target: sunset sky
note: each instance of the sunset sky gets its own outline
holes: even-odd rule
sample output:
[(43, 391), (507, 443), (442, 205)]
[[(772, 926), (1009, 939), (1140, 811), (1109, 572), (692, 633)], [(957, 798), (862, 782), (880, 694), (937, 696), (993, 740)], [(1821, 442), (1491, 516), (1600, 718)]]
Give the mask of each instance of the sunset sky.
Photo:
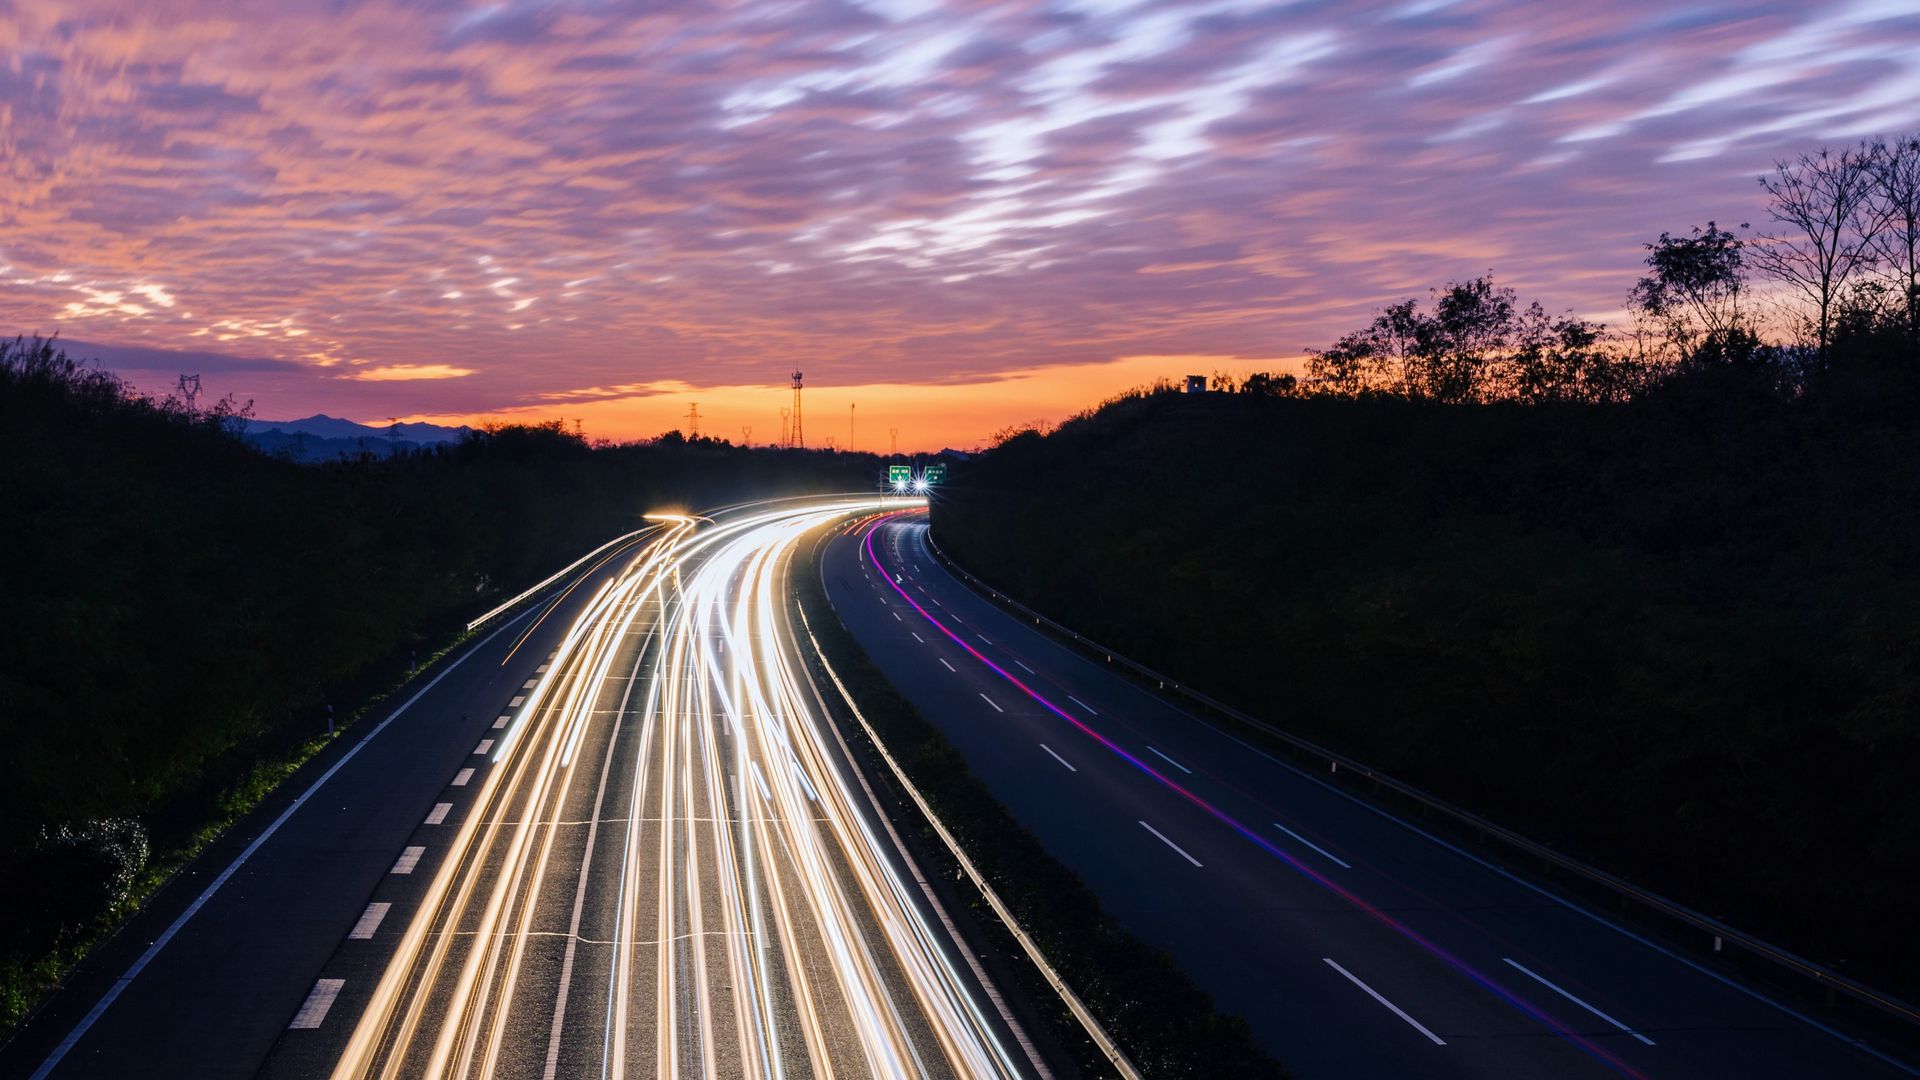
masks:
[(1013, 421), (1059, 417), (1159, 375), (1286, 368), (1389, 302), (1490, 270), (1528, 298), (1615, 322), (1648, 239), (1700, 223), (1764, 221), (1757, 176), (1778, 155), (1920, 126), (1920, 18), (1911, 2), (1740, 2), (1020, 3), (896, 0), (651, 4), (0, 0), (0, 329), (60, 336), (153, 391), (187, 370), (277, 419), (322, 411), (363, 420), (581, 417), (590, 434), (629, 439), (677, 426), (696, 400), (706, 434), (777, 438), (789, 371), (806, 371), (809, 443), (845, 442), (853, 402), (860, 448), (969, 446)]

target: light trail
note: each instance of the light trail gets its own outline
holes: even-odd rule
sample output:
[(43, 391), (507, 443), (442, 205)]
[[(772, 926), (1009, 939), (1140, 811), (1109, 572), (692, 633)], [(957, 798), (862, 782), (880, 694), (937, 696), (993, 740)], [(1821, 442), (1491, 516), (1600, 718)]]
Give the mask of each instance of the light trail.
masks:
[[(338, 1078), (540, 1075), (558, 1052), (569, 1075), (688, 1077), (1016, 1077), (1026, 1072), (933, 913), (916, 882), (903, 873), (842, 763), (788, 626), (787, 571), (797, 542), (814, 529), (882, 508), (873, 500), (741, 509), (716, 521), (668, 514), (626, 565), (599, 585), (493, 746), (472, 805), (442, 852), (433, 876), (332, 1074)], [(584, 812), (608, 839), (601, 857), (567, 838)], [(562, 1019), (555, 999), (568, 992), (595, 1005)], [(593, 910), (584, 927), (576, 897)]]

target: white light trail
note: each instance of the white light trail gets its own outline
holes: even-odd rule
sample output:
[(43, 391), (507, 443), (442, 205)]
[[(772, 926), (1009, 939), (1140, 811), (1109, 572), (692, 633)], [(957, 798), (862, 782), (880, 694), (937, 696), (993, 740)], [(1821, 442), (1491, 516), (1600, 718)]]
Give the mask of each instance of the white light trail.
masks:
[[(582, 952), (568, 970), (579, 985), (605, 984), (603, 1028), (566, 1053), (611, 1077), (1014, 1077), (1023, 1073), (916, 884), (904, 877), (843, 764), (788, 627), (787, 572), (796, 544), (813, 529), (880, 509), (879, 503), (852, 501), (733, 512), (716, 521), (670, 516), (624, 568), (599, 585), (494, 745), (476, 796), (333, 1075), (471, 1077), (527, 1071), (515, 1025), (540, 1017), (543, 1048), (559, 986), (530, 942), (573, 908), (581, 853), (556, 845), (584, 744), (604, 747), (586, 760), (623, 758), (633, 775), (602, 820), (625, 819), (615, 854), (593, 866), (612, 948)], [(605, 699), (626, 700), (617, 665), (644, 681), (636, 717), (612, 716)]]

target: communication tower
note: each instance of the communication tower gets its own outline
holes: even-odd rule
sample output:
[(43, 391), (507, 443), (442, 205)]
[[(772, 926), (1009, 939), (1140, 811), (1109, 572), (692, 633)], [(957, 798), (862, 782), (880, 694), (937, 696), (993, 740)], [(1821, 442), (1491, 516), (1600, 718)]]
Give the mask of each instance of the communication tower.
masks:
[(797, 369), (792, 373), (791, 382), (793, 397), (790, 425), (790, 447), (805, 449), (802, 418), (802, 400), (803, 378), (801, 370)]

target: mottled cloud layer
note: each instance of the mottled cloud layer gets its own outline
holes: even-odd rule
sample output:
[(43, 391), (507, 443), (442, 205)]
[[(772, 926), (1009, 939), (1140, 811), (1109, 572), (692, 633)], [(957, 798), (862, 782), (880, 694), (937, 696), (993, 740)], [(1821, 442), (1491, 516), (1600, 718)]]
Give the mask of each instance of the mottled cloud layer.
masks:
[(1491, 268), (1524, 293), (1595, 315), (1617, 310), (1646, 238), (1703, 221), (1758, 218), (1756, 175), (1776, 154), (1920, 125), (1920, 19), (1909, 2), (1651, 2), (1024, 3), (840, 0), (683, 4), (132, 0), (71, 4), (0, 0), (0, 324), (95, 342), (268, 359), (223, 372), (220, 387), (260, 398), (268, 412), (466, 413), (778, 383), (797, 364), (815, 385), (973, 384), (1043, 365), (1104, 370), (1125, 356), (1184, 354), (1235, 366), (1325, 343), (1379, 304)]

